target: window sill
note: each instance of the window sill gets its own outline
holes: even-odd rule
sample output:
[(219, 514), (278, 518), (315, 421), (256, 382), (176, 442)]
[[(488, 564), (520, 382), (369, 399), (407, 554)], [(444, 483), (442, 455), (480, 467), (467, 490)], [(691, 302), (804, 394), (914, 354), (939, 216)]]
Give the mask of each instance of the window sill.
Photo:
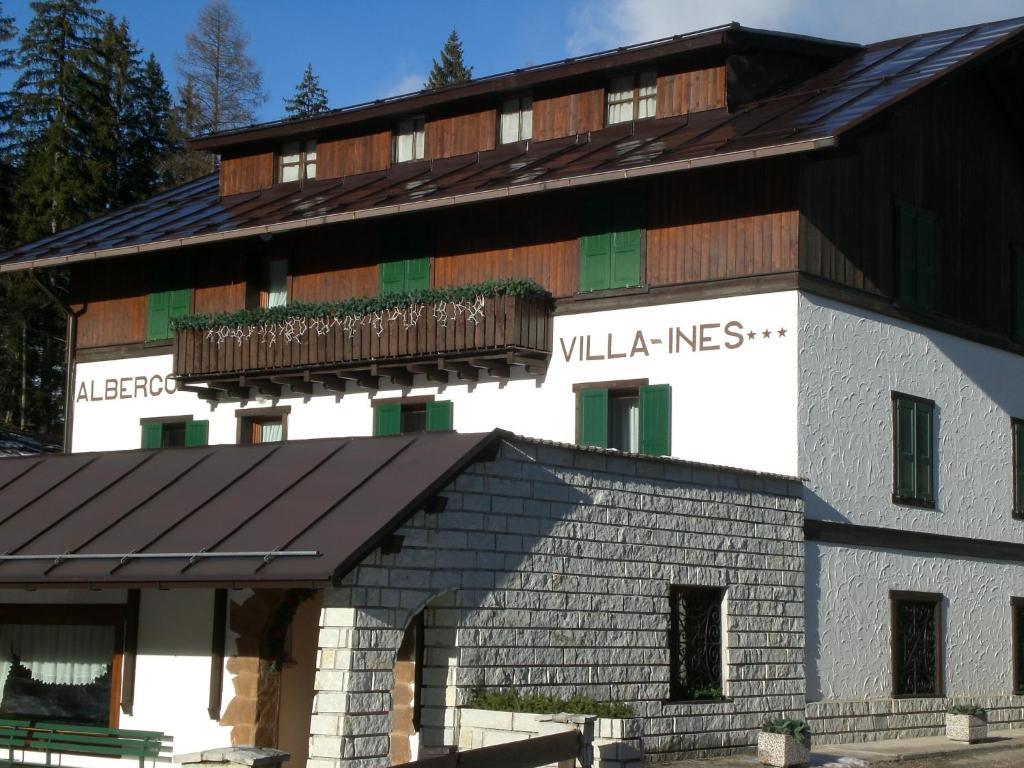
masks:
[(908, 497), (903, 497), (893, 494), (892, 501), (895, 505), (924, 509), (930, 509), (934, 510), (937, 507), (934, 499), (927, 500)]
[(601, 289), (601, 290), (577, 292), (572, 296), (575, 301), (584, 301), (605, 298), (614, 296), (627, 295), (646, 294), (650, 292), (650, 286), (645, 284), (640, 285), (618, 288)]
[(946, 698), (945, 694), (941, 693), (936, 694), (894, 694), (890, 697), (894, 700), (919, 699), (939, 699)]

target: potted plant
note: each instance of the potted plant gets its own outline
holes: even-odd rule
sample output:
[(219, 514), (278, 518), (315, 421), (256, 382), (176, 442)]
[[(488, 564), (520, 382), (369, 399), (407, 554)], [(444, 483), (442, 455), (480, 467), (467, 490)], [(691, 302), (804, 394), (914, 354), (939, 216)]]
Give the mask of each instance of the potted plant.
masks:
[(810, 760), (810, 733), (807, 724), (802, 720), (791, 718), (774, 718), (765, 721), (758, 736), (758, 759), (762, 764), (784, 768), (809, 765)]
[(945, 722), (946, 737), (952, 741), (973, 743), (987, 738), (987, 713), (984, 708), (971, 705), (952, 705), (947, 710)]

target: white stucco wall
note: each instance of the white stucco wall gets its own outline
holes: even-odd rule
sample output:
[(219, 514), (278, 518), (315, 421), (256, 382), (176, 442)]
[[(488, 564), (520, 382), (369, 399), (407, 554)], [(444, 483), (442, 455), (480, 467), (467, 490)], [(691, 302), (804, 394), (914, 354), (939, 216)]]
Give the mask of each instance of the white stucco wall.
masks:
[[(454, 429), (463, 432), (478, 432), (500, 427), (525, 435), (566, 442), (575, 440), (575, 383), (648, 378), (651, 384), (672, 383), (672, 454), (680, 458), (786, 474), (797, 470), (797, 292), (776, 293), (560, 316), (555, 318), (553, 355), (546, 376), (540, 380), (524, 377), (505, 383), (495, 381), (383, 389), (374, 396), (382, 398), (428, 394), (453, 402)], [(210, 443), (235, 443), (237, 400), (211, 405), (188, 393), (165, 394), (165, 377), (171, 372), (171, 355), (78, 364), (77, 368), (73, 450), (80, 451), (138, 448), (141, 438), (140, 417), (187, 415), (210, 420)], [(356, 392), (339, 398), (332, 394), (253, 401), (244, 407), (290, 405), (289, 439), (372, 434), (372, 410), (368, 393)], [(674, 333), (676, 327), (695, 341), (696, 351)], [(420, 375), (415, 383), (427, 384)]]
[(942, 593), (943, 663), (946, 694), (950, 696), (1011, 694), (1012, 688), (1011, 621), (1010, 595), (1024, 596), (1024, 567), (1010, 563), (994, 563), (950, 557), (807, 543), (806, 552), (807, 701), (887, 698), (891, 695), (890, 590)]
[[(811, 518), (934, 533), (1024, 542), (1024, 522), (1012, 519), (1012, 467), (1011, 416), (1024, 418), (1024, 357), (802, 293), (799, 303), (800, 332), (799, 383), (799, 475), (807, 479), (806, 514)], [(891, 392), (895, 391), (931, 399), (936, 402), (936, 509), (924, 509), (893, 504), (892, 409)]]
[[(141, 592), (134, 706), (132, 716), (121, 713), (118, 726), (125, 729), (157, 730), (172, 735), (175, 755), (231, 744), (231, 729), (210, 719), (207, 711), (210, 674), (210, 646), (213, 616), (214, 591), (205, 589), (179, 589), (175, 590), (145, 590)], [(84, 590), (0, 590), (0, 604), (124, 604), (127, 598), (125, 590)], [(230, 674), (225, 669), (222, 699), (222, 713), (234, 694)], [(228, 628), (225, 655), (235, 653), (235, 635)], [(230, 599), (238, 601), (240, 593), (231, 593)]]

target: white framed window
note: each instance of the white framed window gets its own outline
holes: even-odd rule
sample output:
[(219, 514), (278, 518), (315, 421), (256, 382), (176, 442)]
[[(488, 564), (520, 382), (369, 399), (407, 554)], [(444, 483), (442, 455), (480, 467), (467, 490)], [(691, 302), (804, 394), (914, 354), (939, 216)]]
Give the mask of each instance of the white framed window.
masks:
[(656, 112), (657, 84), (657, 74), (653, 70), (613, 78), (609, 84), (607, 94), (606, 124), (609, 125), (654, 117)]
[(500, 120), (500, 144), (512, 143), (532, 138), (532, 96), (526, 95), (505, 100), (502, 105)]
[(400, 121), (394, 133), (393, 150), (393, 157), (395, 162), (403, 162), (422, 159), (424, 155), (425, 136), (424, 131), (424, 117), (415, 117)]
[(279, 181), (284, 182), (298, 181), (302, 179), (316, 179), (317, 142), (314, 138), (310, 140), (287, 142), (282, 145), (279, 154), (280, 160)]

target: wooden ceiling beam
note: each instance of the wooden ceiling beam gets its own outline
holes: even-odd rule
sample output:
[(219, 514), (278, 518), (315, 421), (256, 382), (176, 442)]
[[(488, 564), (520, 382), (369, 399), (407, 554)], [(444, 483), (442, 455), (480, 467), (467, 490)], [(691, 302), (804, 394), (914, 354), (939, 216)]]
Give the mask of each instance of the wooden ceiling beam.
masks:
[(474, 367), (467, 362), (454, 361), (448, 360), (443, 357), (439, 357), (437, 363), (438, 369), (450, 372), (456, 374), (460, 380), (474, 382), (478, 381), (479, 377), (478, 369)]
[(426, 376), (429, 381), (445, 384), (449, 383), (449, 377), (448, 372), (440, 369), (436, 365), (424, 364), (408, 364), (407, 369), (414, 373), (420, 373)]

